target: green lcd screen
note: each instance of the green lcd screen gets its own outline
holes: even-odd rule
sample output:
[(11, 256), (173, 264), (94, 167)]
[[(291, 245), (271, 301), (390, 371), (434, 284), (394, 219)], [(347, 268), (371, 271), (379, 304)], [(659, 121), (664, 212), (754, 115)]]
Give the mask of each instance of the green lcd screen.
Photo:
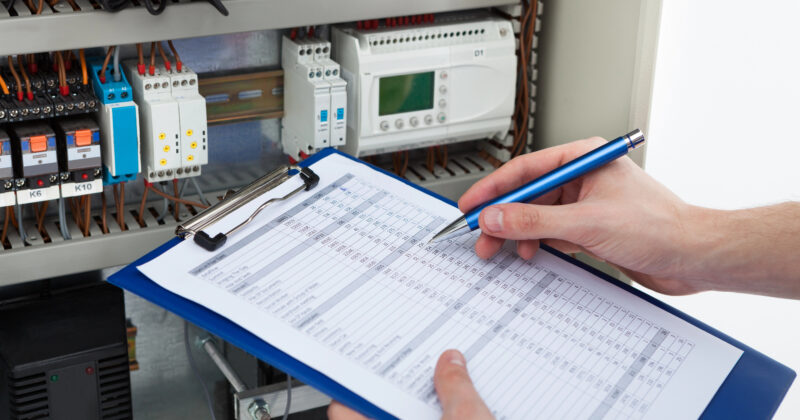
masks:
[(381, 78), (379, 82), (379, 116), (430, 109), (433, 108), (434, 90), (434, 72), (421, 73), (388, 77)]

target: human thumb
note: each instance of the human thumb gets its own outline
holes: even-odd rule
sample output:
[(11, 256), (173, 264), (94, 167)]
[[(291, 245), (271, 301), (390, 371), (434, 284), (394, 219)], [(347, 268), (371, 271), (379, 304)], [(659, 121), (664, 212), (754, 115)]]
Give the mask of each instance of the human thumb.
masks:
[(466, 368), (466, 362), (464, 357), (458, 350), (448, 350), (441, 355), (436, 366), (434, 377), (434, 383), (443, 411), (442, 419), (448, 420), (463, 419), (492, 419), (493, 416), (478, 394), (473, 385)]
[(588, 229), (592, 226), (587, 224), (587, 218), (579, 216), (577, 204), (559, 205), (538, 205), (519, 203), (510, 203), (490, 206), (482, 210), (479, 217), (479, 224), (482, 231), (491, 236), (506, 239), (517, 240), (540, 239), (560, 239), (575, 243), (581, 229)]

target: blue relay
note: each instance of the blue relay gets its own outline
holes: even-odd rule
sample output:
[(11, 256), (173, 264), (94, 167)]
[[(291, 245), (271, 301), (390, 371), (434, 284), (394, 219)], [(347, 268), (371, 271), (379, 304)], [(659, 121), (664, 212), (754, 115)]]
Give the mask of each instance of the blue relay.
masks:
[(97, 117), (100, 128), (104, 171), (103, 172), (103, 183), (107, 185), (134, 180), (141, 169), (140, 158), (139, 119), (138, 107), (133, 101), (133, 92), (124, 72), (120, 71), (120, 81), (115, 81), (112, 65), (106, 69), (105, 83), (100, 79), (99, 74), (102, 69), (103, 61), (101, 57), (94, 57), (89, 60), (90, 74), (94, 91), (101, 103)]

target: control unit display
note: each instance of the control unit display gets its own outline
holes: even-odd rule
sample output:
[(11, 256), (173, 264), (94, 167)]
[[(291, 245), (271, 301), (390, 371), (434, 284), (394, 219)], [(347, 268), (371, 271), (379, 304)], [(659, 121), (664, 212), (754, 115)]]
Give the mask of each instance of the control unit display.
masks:
[(386, 77), (381, 78), (379, 82), (379, 116), (425, 110), (432, 110), (434, 101), (434, 72), (427, 72), (415, 74)]
[(457, 15), (441, 18), (438, 22), (405, 27), (382, 27), (366, 29), (350, 25), (332, 29), (333, 54), (342, 67), (342, 77), (348, 81), (348, 140), (344, 150), (349, 153), (362, 156), (492, 137), (503, 138), (508, 131), (514, 109), (516, 70), (515, 38), (510, 21), (488, 15), (470, 16)]

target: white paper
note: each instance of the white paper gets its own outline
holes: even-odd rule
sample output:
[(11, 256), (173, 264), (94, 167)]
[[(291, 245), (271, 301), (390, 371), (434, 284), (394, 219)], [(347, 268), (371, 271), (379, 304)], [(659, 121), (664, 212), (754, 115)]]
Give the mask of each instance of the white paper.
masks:
[[(466, 354), (469, 370), (478, 391), (497, 418), (698, 418), (742, 353), (733, 346), (543, 250), (531, 261), (523, 261), (505, 250), (488, 262), (474, 256), (475, 233), (430, 246), (425, 243), (440, 229), (461, 214), (457, 209), (394, 179), (341, 156), (332, 155), (311, 166), (322, 180), (316, 189), (270, 207), (213, 254), (187, 240), (138, 269), (167, 289), (208, 307), (399, 418), (438, 419), (440, 410), (432, 382), (434, 366), (441, 352), (454, 347)], [(263, 200), (256, 200), (217, 224), (209, 234), (227, 230), (247, 217)], [(264, 197), (282, 196), (300, 183), (294, 179)]]

